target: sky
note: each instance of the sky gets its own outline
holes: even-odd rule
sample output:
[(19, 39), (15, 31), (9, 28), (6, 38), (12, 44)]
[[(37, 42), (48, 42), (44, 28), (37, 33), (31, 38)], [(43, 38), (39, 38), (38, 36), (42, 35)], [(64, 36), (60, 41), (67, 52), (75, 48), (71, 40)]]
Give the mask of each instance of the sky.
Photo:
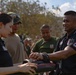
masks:
[[(61, 11), (56, 12), (56, 11), (52, 9), (52, 11), (59, 15), (63, 16), (64, 12), (68, 11), (69, 10), (75, 10), (76, 12), (76, 0), (48, 0), (49, 1), (47, 5), (48, 6), (49, 5), (54, 5), (55, 7), (58, 6), (59, 6), (59, 7)], [(49, 6), (49, 7), (50, 7), (51, 6)], [(47, 0), (46, 0), (46, 1), (47, 1)]]
[[(56, 14), (62, 16), (63, 16), (64, 12), (66, 12), (68, 10), (75, 10), (76, 12), (76, 0), (39, 0), (41, 5), (46, 2), (47, 3), (46, 7), (50, 9), (47, 10), (52, 11)], [(61, 11), (57, 11), (54, 9), (52, 9), (52, 5), (54, 5), (56, 8), (58, 6), (59, 7)], [(33, 0), (35, 1), (37, 0)]]

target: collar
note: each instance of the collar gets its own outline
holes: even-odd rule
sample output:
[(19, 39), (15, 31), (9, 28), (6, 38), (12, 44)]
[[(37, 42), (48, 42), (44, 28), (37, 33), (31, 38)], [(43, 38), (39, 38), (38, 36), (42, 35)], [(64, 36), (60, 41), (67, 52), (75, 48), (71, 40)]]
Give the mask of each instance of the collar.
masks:
[(76, 35), (76, 29), (75, 29), (68, 35), (66, 32), (65, 37), (67, 37), (68, 38), (74, 35), (75, 33)]

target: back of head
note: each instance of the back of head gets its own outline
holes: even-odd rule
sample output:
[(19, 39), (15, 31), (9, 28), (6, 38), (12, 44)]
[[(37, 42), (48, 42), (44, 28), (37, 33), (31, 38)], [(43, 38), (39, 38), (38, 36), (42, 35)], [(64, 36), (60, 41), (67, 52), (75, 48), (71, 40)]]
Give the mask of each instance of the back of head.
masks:
[(14, 24), (18, 24), (21, 23), (20, 18), (21, 17), (17, 14), (13, 12), (8, 12), (7, 14), (11, 16), (13, 18), (13, 22)]
[(9, 15), (5, 13), (0, 13), (0, 22), (1, 22), (5, 25), (10, 22), (12, 21), (12, 17)]

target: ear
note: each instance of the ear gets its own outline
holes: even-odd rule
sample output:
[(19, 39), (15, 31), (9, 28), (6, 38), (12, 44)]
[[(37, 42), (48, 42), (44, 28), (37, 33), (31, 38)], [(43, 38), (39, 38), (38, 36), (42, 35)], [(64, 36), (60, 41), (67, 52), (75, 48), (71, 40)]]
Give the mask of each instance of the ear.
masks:
[(0, 30), (2, 28), (3, 24), (4, 23), (0, 22)]

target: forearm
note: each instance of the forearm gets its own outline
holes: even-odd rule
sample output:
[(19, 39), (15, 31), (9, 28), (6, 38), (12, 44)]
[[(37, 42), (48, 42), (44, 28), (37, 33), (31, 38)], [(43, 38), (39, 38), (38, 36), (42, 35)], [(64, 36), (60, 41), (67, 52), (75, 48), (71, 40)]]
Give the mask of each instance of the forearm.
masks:
[(7, 68), (3, 67), (5, 68), (0, 68), (0, 75), (4, 75), (14, 73), (19, 71), (19, 67), (18, 66), (15, 66), (11, 67), (5, 67)]
[(23, 62), (14, 64), (12, 65), (16, 66), (23, 64), (21, 63)]
[(55, 53), (48, 54), (50, 59), (50, 60), (55, 61), (53, 60), (58, 60), (65, 59), (65, 54), (61, 51), (57, 51), (59, 52), (53, 52)]
[(72, 48), (67, 46), (64, 50), (59, 51), (49, 54), (50, 61), (51, 60), (58, 60), (65, 59), (75, 54), (76, 54), (76, 51), (72, 49)]

